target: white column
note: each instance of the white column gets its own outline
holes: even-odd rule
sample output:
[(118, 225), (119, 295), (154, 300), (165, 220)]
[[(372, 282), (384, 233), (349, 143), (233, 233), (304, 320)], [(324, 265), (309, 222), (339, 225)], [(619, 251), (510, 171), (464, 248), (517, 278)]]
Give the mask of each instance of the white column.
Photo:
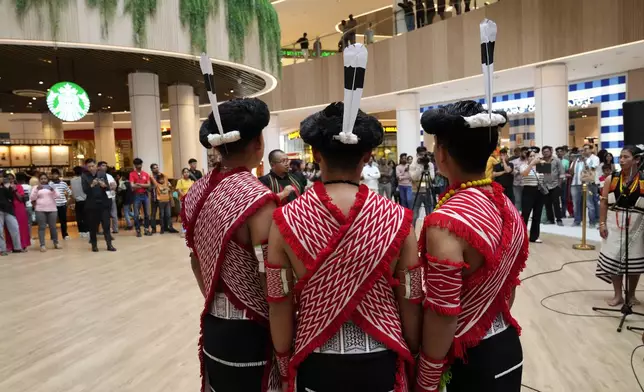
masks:
[(63, 128), (62, 121), (50, 113), (43, 113), (41, 117), (42, 121), (42, 130), (44, 139), (64, 139), (64, 133)]
[(188, 166), (188, 161), (192, 158), (199, 160), (200, 159), (198, 147), (199, 143), (199, 137), (198, 130), (195, 126), (194, 103), (194, 91), (193, 86), (182, 84), (168, 86), (168, 99), (170, 116), (172, 149), (173, 171), (174, 178), (181, 178), (181, 169)]
[(149, 168), (150, 164), (155, 163), (159, 165), (163, 170), (168, 170), (163, 165), (163, 160), (161, 138), (160, 107), (158, 77), (156, 74), (144, 72), (136, 72), (128, 75), (128, 85), (130, 104), (134, 158), (139, 158), (143, 160), (143, 168)]
[(271, 113), (269, 123), (267, 127), (263, 130), (264, 148), (264, 155), (263, 162), (264, 174), (267, 174), (270, 169), (270, 164), (268, 158), (269, 153), (273, 150), (280, 149), (280, 144), (279, 140), (280, 136), (280, 130), (279, 115)]
[(200, 108), (200, 101), (199, 96), (195, 95), (193, 98), (194, 106), (194, 115), (195, 119), (194, 121), (197, 138), (197, 147), (199, 152), (199, 156), (194, 158), (198, 160), (198, 168), (203, 169), (204, 174), (209, 171), (208, 156), (208, 151), (199, 141), (199, 134), (202, 123), (201, 119)]
[(94, 120), (94, 136), (97, 161), (103, 161), (107, 162), (109, 166), (113, 166), (116, 162), (116, 152), (113, 119), (113, 114), (110, 112), (97, 112), (93, 114)]
[(434, 135), (423, 132), (423, 146), (427, 148), (428, 151), (433, 152), (434, 150)]
[(397, 149), (398, 155), (405, 153), (416, 156), (416, 148), (420, 146), (420, 109), (418, 93), (404, 93), (397, 95), (396, 109), (397, 131)]
[(568, 87), (567, 68), (566, 64), (549, 64), (543, 66), (537, 67), (535, 71), (535, 145), (541, 147), (545, 145), (555, 147), (567, 144), (569, 115), (568, 108)]

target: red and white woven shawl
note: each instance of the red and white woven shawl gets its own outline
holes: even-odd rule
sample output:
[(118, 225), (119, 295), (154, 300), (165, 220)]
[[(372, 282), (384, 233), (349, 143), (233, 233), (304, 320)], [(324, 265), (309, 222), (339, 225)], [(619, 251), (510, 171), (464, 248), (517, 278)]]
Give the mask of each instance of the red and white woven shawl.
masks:
[[(421, 254), (427, 255), (425, 231), (428, 227), (434, 226), (446, 229), (464, 240), (484, 257), (485, 264), (471, 275), (462, 278), (462, 286), (460, 290), (460, 308), (456, 309), (448, 307), (453, 304), (452, 298), (436, 296), (441, 290), (427, 289), (428, 297), (424, 300), (424, 305), (445, 314), (458, 315), (458, 323), (454, 341), (450, 353), (451, 359), (464, 357), (466, 349), (477, 345), (492, 325), (494, 319), (499, 313), (520, 332), (519, 325), (510, 313), (509, 301), (513, 288), (519, 284), (518, 274), (525, 266), (528, 254), (528, 240), (526, 228), (519, 213), (508, 198), (503, 193), (503, 189), (498, 183), (493, 183), (493, 193), (476, 188), (469, 188), (458, 192), (447, 201), (442, 207), (425, 218), (420, 244)], [(440, 271), (440, 268), (450, 269), (449, 261), (438, 261), (429, 257), (428, 271)], [(440, 274), (435, 273), (430, 277), (428, 272), (426, 286), (435, 285)], [(453, 279), (455, 275), (446, 272), (443, 287), (452, 287), (448, 279)], [(449, 292), (443, 290), (445, 295), (449, 297)]]
[(411, 230), (411, 212), (371, 192), (364, 186), (360, 187), (355, 203), (347, 218), (329, 199), (323, 184), (316, 183), (313, 189), (275, 212), (274, 217), (281, 233), (293, 251), (307, 268), (308, 272), (295, 286), (294, 291), (298, 299), (298, 319), (295, 347), (289, 368), (290, 391), (292, 391), (297, 367), (308, 355), (334, 335), (345, 322), (351, 320), (371, 336), (399, 354), (398, 391), (406, 390), (406, 380), (403, 361), (414, 362), (403, 338), (400, 319), (392, 287), (395, 283), (390, 273), (390, 263), (398, 254), (402, 243)]

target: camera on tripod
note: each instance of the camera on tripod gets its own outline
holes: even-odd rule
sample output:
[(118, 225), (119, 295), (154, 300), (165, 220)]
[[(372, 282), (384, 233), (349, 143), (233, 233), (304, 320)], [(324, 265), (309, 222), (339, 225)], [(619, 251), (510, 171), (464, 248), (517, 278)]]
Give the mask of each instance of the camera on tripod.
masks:
[(423, 165), (423, 170), (428, 172), (429, 168), (429, 164), (431, 160), (428, 152), (424, 151), (426, 152), (419, 153), (418, 156), (417, 160), (418, 164)]

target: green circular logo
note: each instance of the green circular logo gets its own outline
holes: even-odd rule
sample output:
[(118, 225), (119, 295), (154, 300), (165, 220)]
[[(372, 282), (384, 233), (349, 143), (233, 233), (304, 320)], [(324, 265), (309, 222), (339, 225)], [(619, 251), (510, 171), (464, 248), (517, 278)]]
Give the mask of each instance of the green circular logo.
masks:
[(72, 82), (60, 82), (53, 85), (48, 91), (46, 99), (48, 107), (51, 113), (58, 118), (64, 121), (77, 121), (81, 119), (88, 113), (90, 106), (89, 97), (83, 88)]

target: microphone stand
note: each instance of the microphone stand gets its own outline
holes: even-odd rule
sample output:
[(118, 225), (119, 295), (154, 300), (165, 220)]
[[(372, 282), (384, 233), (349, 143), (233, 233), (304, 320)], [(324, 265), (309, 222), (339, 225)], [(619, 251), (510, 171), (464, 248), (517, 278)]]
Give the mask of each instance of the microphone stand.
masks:
[[(629, 207), (624, 208), (625, 233), (624, 250), (625, 271), (624, 275), (625, 279), (624, 290), (624, 303), (620, 309), (616, 309), (596, 307), (592, 307), (592, 311), (620, 312), (622, 315), (620, 322), (617, 328), (617, 332), (621, 332), (627, 316), (632, 315), (644, 316), (644, 313), (633, 312), (629, 297), (629, 238), (630, 212), (631, 208)], [(636, 175), (641, 171), (644, 166), (644, 159), (633, 175), (631, 175), (625, 189), (630, 190)], [(617, 205), (620, 199), (627, 196), (624, 192), (620, 192), (620, 198), (614, 203)], [(627, 330), (644, 330), (644, 329), (632, 329), (636, 327), (627, 326)]]

